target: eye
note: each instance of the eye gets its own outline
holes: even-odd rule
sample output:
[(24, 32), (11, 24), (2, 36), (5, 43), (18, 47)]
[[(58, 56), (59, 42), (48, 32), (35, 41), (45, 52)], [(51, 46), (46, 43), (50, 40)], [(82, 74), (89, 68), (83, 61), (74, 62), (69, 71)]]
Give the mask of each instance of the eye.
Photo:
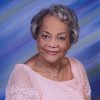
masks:
[(58, 37), (59, 40), (65, 40), (67, 38), (63, 37)]
[(47, 35), (42, 35), (44, 34), (41, 35), (43, 39), (48, 39), (50, 37)]

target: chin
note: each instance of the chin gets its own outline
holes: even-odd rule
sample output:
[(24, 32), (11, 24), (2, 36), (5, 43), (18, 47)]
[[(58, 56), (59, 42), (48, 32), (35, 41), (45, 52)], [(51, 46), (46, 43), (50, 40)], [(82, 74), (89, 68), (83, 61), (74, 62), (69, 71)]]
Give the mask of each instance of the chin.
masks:
[(58, 61), (58, 59), (50, 58), (46, 58), (45, 60), (50, 63), (54, 63)]
[(43, 57), (47, 62), (51, 63), (55, 63), (55, 62), (59, 61), (59, 59), (63, 58), (59, 55), (43, 55)]

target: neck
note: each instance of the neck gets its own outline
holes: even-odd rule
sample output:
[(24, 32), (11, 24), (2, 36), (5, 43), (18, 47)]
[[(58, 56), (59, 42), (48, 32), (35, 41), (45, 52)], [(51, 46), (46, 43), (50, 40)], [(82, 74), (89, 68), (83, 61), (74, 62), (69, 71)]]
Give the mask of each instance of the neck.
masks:
[(50, 71), (59, 73), (62, 67), (62, 61), (60, 60), (52, 63), (47, 61), (44, 59), (42, 58), (44, 57), (42, 57), (38, 54), (36, 58), (37, 59), (36, 62), (36, 66), (43, 67), (44, 67)]

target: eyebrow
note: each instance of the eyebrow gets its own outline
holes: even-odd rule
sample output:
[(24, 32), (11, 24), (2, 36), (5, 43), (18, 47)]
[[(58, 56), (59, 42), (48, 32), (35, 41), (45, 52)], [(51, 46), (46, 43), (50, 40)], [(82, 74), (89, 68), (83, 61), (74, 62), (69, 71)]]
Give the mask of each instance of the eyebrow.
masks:
[[(61, 32), (57, 34), (60, 35), (65, 34), (65, 36), (67, 32)], [(47, 31), (41, 31), (47, 33), (48, 35), (52, 35)]]
[[(50, 35), (50, 33), (46, 31), (41, 31), (45, 33), (46, 33)], [(40, 31), (40, 33), (41, 33), (41, 32)]]

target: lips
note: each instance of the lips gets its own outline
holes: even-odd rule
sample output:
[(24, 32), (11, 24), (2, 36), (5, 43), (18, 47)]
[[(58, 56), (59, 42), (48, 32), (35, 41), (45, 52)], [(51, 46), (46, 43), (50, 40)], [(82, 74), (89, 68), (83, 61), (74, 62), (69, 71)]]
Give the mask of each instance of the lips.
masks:
[(54, 51), (46, 50), (46, 52), (50, 55), (54, 55), (58, 54), (58, 51)]

